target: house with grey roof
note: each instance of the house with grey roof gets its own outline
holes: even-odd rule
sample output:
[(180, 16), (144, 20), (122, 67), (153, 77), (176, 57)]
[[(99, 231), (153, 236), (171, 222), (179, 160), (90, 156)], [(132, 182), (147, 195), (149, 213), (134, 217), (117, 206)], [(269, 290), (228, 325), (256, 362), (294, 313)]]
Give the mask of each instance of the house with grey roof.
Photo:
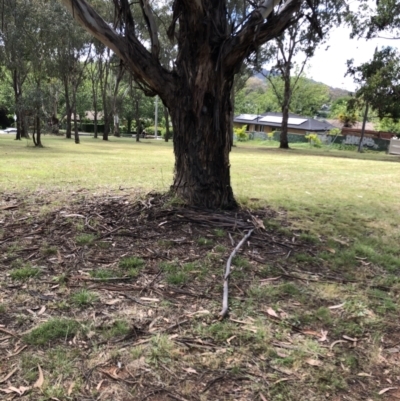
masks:
[[(267, 134), (276, 131), (280, 131), (282, 123), (282, 113), (272, 112), (268, 112), (260, 115), (254, 114), (243, 114), (239, 115), (234, 118), (234, 127), (238, 127), (240, 128), (246, 125), (246, 131), (250, 132), (259, 133), (259, 132)], [(289, 113), (288, 126), (288, 133), (296, 135), (305, 135), (309, 133), (325, 134), (335, 127), (326, 121), (317, 120), (312, 118), (306, 117), (291, 113)]]

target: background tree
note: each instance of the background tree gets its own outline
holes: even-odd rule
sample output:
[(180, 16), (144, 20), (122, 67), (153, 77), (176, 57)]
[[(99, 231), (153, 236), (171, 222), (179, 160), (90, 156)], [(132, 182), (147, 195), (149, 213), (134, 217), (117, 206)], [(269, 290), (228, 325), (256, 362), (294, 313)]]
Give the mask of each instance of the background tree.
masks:
[(16, 125), (17, 129), (16, 139), (19, 140), (23, 137), (28, 137), (28, 130), (26, 114), (23, 105), (23, 89), (31, 67), (32, 44), (30, 36), (37, 25), (35, 19), (30, 17), (35, 14), (31, 2), (17, 0), (15, 1), (3, 2), (0, 11), (2, 24), (1, 22), (0, 38), (2, 45), (0, 46), (1, 58), (2, 63), (10, 73), (3, 76), (9, 79), (14, 93), (14, 100), (15, 104), (14, 111), (17, 117)]
[(351, 127), (355, 125), (359, 120), (359, 110), (352, 108), (350, 111), (348, 104), (351, 99), (350, 95), (345, 97), (342, 97), (335, 100), (332, 105), (330, 110), (329, 117), (334, 119), (338, 119), (342, 123), (344, 127)]
[[(282, 121), (280, 137), (280, 148), (286, 149), (289, 148), (288, 137), (288, 123), (290, 106), (293, 95), (297, 88), (307, 62), (313, 55), (316, 48), (322, 41), (332, 23), (337, 23), (339, 16), (338, 14), (331, 14), (321, 6), (319, 12), (313, 15), (311, 19), (307, 12), (308, 3), (303, 3), (295, 15), (295, 22), (284, 32), (271, 43), (270, 48), (274, 55), (276, 61), (272, 66), (272, 72), (267, 77), (276, 96), (281, 107), (282, 115)], [(283, 91), (276, 85), (277, 77), (283, 81)], [(317, 23), (319, 29), (313, 29)]]
[(375, 3), (367, 0), (359, 0), (357, 8), (350, 9), (347, 14), (347, 20), (353, 29), (352, 36), (365, 37), (369, 39), (379, 37), (393, 39), (400, 39), (400, 2), (397, 0), (377, 0)]
[(354, 66), (353, 60), (348, 62), (348, 74), (352, 76), (354, 80), (359, 86), (354, 97), (349, 104), (350, 110), (358, 106), (363, 105), (365, 110), (361, 135), (358, 151), (362, 152), (362, 145), (369, 108), (375, 111), (380, 119), (389, 117), (397, 121), (400, 117), (400, 56), (397, 51), (389, 47), (379, 50), (375, 50), (373, 58), (370, 62), (364, 63), (358, 66)]

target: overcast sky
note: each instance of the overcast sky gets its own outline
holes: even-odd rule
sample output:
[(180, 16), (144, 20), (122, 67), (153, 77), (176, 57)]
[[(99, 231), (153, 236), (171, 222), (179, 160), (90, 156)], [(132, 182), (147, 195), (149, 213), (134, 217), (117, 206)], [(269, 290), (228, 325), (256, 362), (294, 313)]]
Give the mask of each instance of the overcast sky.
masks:
[(400, 50), (400, 40), (376, 39), (372, 39), (367, 41), (363, 39), (350, 39), (350, 29), (345, 27), (340, 27), (331, 32), (329, 41), (317, 50), (314, 57), (310, 61), (306, 73), (308, 77), (333, 87), (354, 91), (356, 87), (351, 77), (344, 77), (347, 70), (346, 61), (353, 58), (357, 65), (372, 59), (373, 53), (377, 45), (379, 50), (382, 46), (391, 46)]

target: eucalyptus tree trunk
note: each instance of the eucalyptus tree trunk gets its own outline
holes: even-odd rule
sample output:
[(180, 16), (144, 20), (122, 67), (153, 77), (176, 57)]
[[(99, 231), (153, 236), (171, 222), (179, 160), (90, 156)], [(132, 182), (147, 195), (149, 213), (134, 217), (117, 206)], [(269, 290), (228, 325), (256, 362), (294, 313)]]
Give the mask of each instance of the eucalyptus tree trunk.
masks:
[(76, 94), (77, 90), (73, 90), (73, 104), (74, 122), (74, 140), (76, 144), (79, 144), (80, 142), (78, 128), (77, 111)]
[(280, 149), (289, 149), (288, 134), (289, 107), (291, 99), (291, 95), (290, 74), (290, 69), (289, 71), (289, 79), (285, 78), (284, 89), (282, 108), (282, 121), (280, 139)]
[(136, 142), (140, 142), (140, 136), (142, 132), (141, 124), (140, 120), (139, 105), (139, 101), (137, 97), (134, 101), (135, 103), (135, 114), (136, 132)]
[(13, 82), (14, 95), (16, 108), (17, 122), (16, 126), (17, 130), (16, 136), (15, 140), (21, 140), (21, 138), (28, 138), (28, 134), (23, 120), (24, 118), (24, 113), (21, 107), (22, 95), (22, 85), (19, 71), (16, 69), (14, 69), (12, 74)]
[(72, 113), (72, 109), (70, 100), (69, 87), (68, 82), (68, 78), (64, 77), (65, 98), (66, 106), (66, 137), (67, 139), (71, 139), (72, 135), (72, 116), (71, 118)]
[(36, 114), (34, 117), (34, 130), (32, 136), (32, 137), (35, 147), (43, 147), (42, 143), (41, 142), (41, 126), (40, 115), (38, 114), (40, 111), (41, 110), (36, 110)]
[(362, 127), (361, 131), (360, 140), (358, 148), (358, 152), (361, 153), (363, 152), (363, 144), (365, 133), (365, 129), (368, 116), (369, 107), (369, 103), (366, 103), (365, 105), (365, 109), (363, 119)]
[(165, 142), (168, 142), (170, 137), (170, 131), (169, 114), (168, 110), (165, 106), (164, 109), (164, 116), (166, 125), (165, 132)]
[[(182, 80), (182, 84), (173, 95), (170, 102), (174, 101), (174, 107), (170, 109), (174, 135), (175, 173), (172, 190), (190, 204), (195, 205), (201, 205), (207, 208), (233, 208), (237, 206), (230, 183), (229, 158), (229, 153), (231, 149), (230, 133), (232, 128), (231, 115), (232, 108), (230, 98), (233, 80), (224, 80), (221, 76), (219, 71), (215, 71), (215, 64), (210, 60), (204, 60), (200, 77), (196, 72), (196, 67), (187, 60), (182, 62), (182, 69), (186, 69), (195, 78), (191, 80)], [(196, 85), (202, 85), (197, 90), (193, 90)]]

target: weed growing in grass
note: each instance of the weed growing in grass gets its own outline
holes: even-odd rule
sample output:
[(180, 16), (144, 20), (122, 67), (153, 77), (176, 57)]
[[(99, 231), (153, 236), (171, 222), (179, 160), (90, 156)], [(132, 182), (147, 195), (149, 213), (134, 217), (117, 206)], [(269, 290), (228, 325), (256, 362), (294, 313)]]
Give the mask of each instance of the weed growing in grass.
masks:
[(308, 254), (304, 253), (296, 253), (295, 256), (294, 255), (296, 261), (300, 263), (311, 263), (314, 261), (314, 257)]
[(277, 230), (277, 232), (287, 237), (288, 237), (292, 236), (292, 232), (289, 228), (280, 226)]
[(373, 288), (367, 291), (368, 296), (371, 305), (375, 312), (380, 315), (384, 316), (391, 312), (397, 312), (399, 308), (398, 304), (394, 302), (389, 294), (381, 290)]
[(320, 307), (315, 313), (315, 317), (319, 320), (325, 325), (330, 325), (332, 322), (332, 318), (331, 311), (326, 307)]
[(40, 270), (37, 268), (35, 268), (28, 266), (12, 270), (10, 273), (10, 277), (15, 280), (19, 280), (22, 281), (27, 280), (30, 278), (36, 277), (40, 274)]
[(214, 232), (215, 236), (220, 238), (225, 237), (226, 233), (225, 230), (218, 228), (214, 230)]
[(121, 259), (119, 263), (119, 267), (124, 270), (126, 270), (128, 276), (132, 278), (136, 278), (139, 274), (145, 264), (144, 260), (138, 257), (134, 256), (130, 257), (129, 257)]
[(200, 324), (193, 329), (201, 335), (206, 337), (210, 337), (217, 341), (225, 341), (233, 336), (238, 334), (237, 326), (233, 323), (228, 321), (223, 321), (221, 322), (217, 322), (210, 325), (202, 326), (204, 325)]
[(319, 242), (319, 238), (316, 236), (312, 234), (306, 233), (301, 233), (299, 236), (299, 240), (312, 244), (316, 244)]
[(188, 263), (181, 265), (177, 262), (164, 262), (159, 265), (160, 269), (166, 273), (166, 279), (169, 284), (176, 285), (181, 285), (186, 283), (189, 279), (189, 273), (197, 269), (198, 265), (195, 263)]
[(63, 396), (65, 396), (65, 390), (62, 386), (56, 385), (54, 386), (46, 386), (43, 391), (44, 398), (39, 401), (53, 399), (62, 399)]
[(6, 311), (6, 306), (4, 304), (0, 304), (0, 313), (5, 313)]
[(259, 276), (262, 278), (268, 278), (276, 276), (282, 273), (280, 269), (272, 265), (267, 264), (262, 267), (261, 268), (258, 272)]
[(157, 243), (160, 247), (167, 248), (167, 249), (173, 246), (174, 244), (174, 242), (169, 240), (161, 239), (157, 241)]
[(65, 310), (71, 309), (69, 308), (71, 307), (70, 304), (65, 300), (63, 300), (58, 302), (54, 305), (58, 308), (56, 309)]
[(166, 201), (163, 206), (163, 208), (168, 208), (172, 206), (176, 207), (180, 207), (185, 205), (185, 201), (183, 199), (176, 195), (171, 195)]
[(82, 289), (72, 295), (71, 297), (71, 301), (76, 305), (80, 307), (81, 307), (93, 304), (94, 302), (98, 300), (98, 296), (94, 293), (89, 291), (86, 289)]
[(110, 242), (100, 241), (96, 243), (96, 245), (97, 247), (102, 249), (106, 249), (110, 248), (111, 244)]
[(180, 271), (176, 271), (178, 272), (168, 274), (167, 278), (167, 282), (170, 284), (175, 285), (181, 285), (185, 284), (188, 280), (188, 277), (186, 273)]
[(128, 334), (130, 329), (129, 324), (127, 321), (123, 320), (118, 320), (113, 323), (111, 327), (107, 328), (104, 333), (104, 337), (107, 339), (110, 339), (121, 336), (124, 336)]
[(66, 283), (68, 279), (68, 275), (65, 273), (61, 273), (60, 275), (53, 277), (53, 280), (58, 283), (61, 284), (62, 284)]
[(59, 346), (46, 352), (45, 356), (46, 360), (46, 368), (51, 372), (53, 376), (58, 377), (62, 374), (64, 378), (70, 376), (75, 372), (75, 366), (74, 361), (80, 357), (80, 350), (75, 348), (69, 349), (71, 348), (66, 349)]
[(133, 360), (139, 359), (141, 357), (145, 354), (146, 350), (145, 346), (141, 345), (138, 345), (130, 350), (130, 353)]
[(93, 234), (90, 234), (84, 233), (76, 236), (76, 244), (82, 246), (90, 244), (94, 241), (95, 237)]
[(114, 276), (113, 272), (109, 270), (105, 269), (96, 269), (98, 270), (94, 270), (89, 273), (91, 277), (100, 279), (105, 281), (110, 278)]
[(170, 340), (168, 336), (163, 334), (152, 337), (150, 344), (149, 355), (149, 361), (157, 366), (159, 362), (163, 362), (172, 359), (177, 356), (177, 352), (178, 350), (174, 343)]
[(226, 251), (226, 247), (222, 245), (216, 245), (214, 249), (216, 253), (217, 252), (220, 253), (224, 253)]
[(42, 361), (38, 356), (24, 353), (21, 357), (21, 367), (23, 374), (24, 379), (29, 383), (36, 381), (38, 376), (38, 370), (37, 366), (43, 363), (42, 362)]
[(213, 244), (213, 241), (210, 239), (203, 237), (201, 237), (197, 239), (197, 244), (200, 246), (208, 246)]
[(12, 256), (12, 255), (17, 252), (22, 248), (18, 245), (16, 244), (12, 244), (7, 247), (7, 254), (8, 256)]
[(133, 256), (132, 257), (122, 258), (119, 263), (119, 267), (122, 269), (127, 270), (134, 268), (137, 269), (142, 267), (145, 265), (145, 261), (139, 257)]
[(275, 220), (269, 219), (270, 220), (264, 219), (263, 222), (266, 229), (277, 230), (281, 225), (281, 223)]
[(54, 255), (57, 254), (58, 248), (56, 246), (52, 246), (46, 245), (42, 248), (42, 251), (43, 255), (48, 256)]
[(347, 384), (342, 374), (333, 366), (327, 365), (318, 368), (318, 370), (314, 371), (313, 378), (315, 380), (317, 388), (321, 392), (331, 392), (343, 390), (347, 389)]
[(237, 256), (233, 259), (232, 266), (231, 277), (237, 279), (243, 279), (247, 273), (246, 271), (250, 266), (250, 264), (247, 259), (246, 259), (241, 256)]
[(38, 327), (34, 329), (30, 332), (23, 336), (23, 340), (27, 343), (33, 345), (44, 345), (52, 341), (59, 339), (65, 340), (77, 334), (80, 326), (78, 322), (74, 320), (68, 319), (64, 319), (56, 318), (48, 321), (42, 324)]
[(250, 267), (250, 265), (249, 261), (241, 256), (236, 256), (233, 258), (233, 262), (232, 262), (235, 267), (244, 269)]

